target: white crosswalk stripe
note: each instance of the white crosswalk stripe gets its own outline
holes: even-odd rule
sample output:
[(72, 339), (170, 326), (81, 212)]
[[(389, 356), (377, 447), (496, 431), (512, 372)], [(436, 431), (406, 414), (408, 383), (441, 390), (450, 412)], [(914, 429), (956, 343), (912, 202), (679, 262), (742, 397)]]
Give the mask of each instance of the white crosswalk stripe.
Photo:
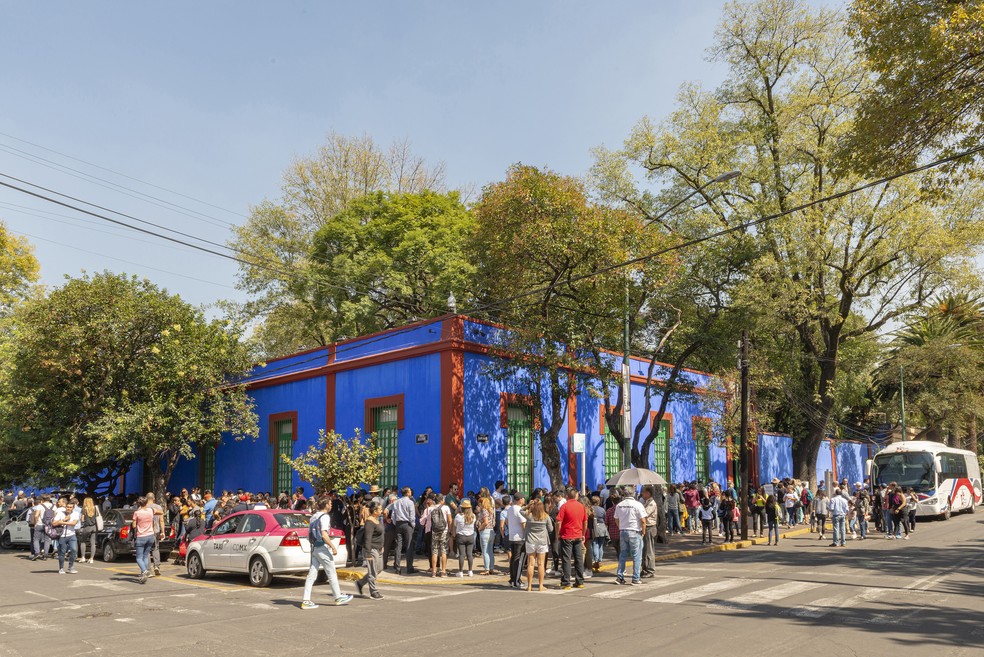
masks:
[[(391, 600), (411, 603), (439, 598), (464, 595), (477, 592), (478, 588), (453, 588), (448, 586), (431, 588), (398, 586), (388, 587), (380, 584), (380, 590), (384, 596), (384, 600)], [(353, 581), (339, 582), (341, 592), (355, 595), (358, 599), (359, 593)], [(369, 590), (367, 586), (364, 590), (364, 595), (368, 597)]]
[(792, 581), (778, 585), (744, 594), (732, 599), (717, 601), (708, 605), (712, 607), (723, 607), (735, 609), (748, 609), (780, 600), (821, 587), (827, 584), (815, 582)]
[(876, 600), (891, 589), (882, 588), (872, 588), (861, 593), (845, 598), (843, 596), (823, 598), (812, 603), (790, 611), (791, 615), (802, 618), (819, 618), (836, 611), (843, 609), (849, 609), (864, 603)]
[(608, 599), (613, 599), (625, 597), (642, 592), (671, 586), (695, 580), (695, 577), (679, 576), (661, 576), (655, 580), (641, 585), (629, 586), (620, 586), (615, 588), (592, 594), (592, 597)]
[(666, 604), (678, 604), (716, 593), (757, 583), (762, 580), (754, 579), (739, 579), (722, 580), (650, 598), (643, 600), (646, 602)]

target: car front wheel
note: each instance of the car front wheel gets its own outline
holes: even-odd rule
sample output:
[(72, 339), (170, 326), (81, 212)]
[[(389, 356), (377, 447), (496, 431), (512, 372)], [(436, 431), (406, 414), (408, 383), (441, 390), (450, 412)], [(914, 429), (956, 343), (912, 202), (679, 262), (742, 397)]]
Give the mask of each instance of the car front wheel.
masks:
[(205, 570), (202, 563), (200, 555), (195, 552), (187, 554), (187, 573), (191, 579), (199, 579), (203, 578), (205, 574)]
[(255, 557), (250, 564), (249, 573), (250, 585), (257, 587), (268, 587), (272, 580), (272, 576), (264, 561), (261, 557)]
[(13, 545), (9, 532), (4, 532), (2, 536), (0, 536), (0, 546), (4, 549), (12, 549)]

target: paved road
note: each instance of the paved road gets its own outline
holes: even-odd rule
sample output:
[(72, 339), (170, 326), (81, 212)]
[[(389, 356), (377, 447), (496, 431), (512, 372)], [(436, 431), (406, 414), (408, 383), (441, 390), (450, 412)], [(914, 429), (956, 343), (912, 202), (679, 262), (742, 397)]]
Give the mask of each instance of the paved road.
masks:
[[(300, 579), (277, 580), (269, 589), (252, 589), (236, 576), (212, 576), (203, 581), (189, 581), (177, 567), (141, 586), (132, 563), (83, 565), (78, 575), (58, 575), (52, 562), (30, 562), (18, 551), (0, 553), (0, 657), (62, 655), (302, 655), (320, 652), (333, 655), (492, 654), (561, 655), (635, 655), (752, 654), (889, 656), (980, 656), (984, 647), (984, 513), (921, 525), (910, 541), (888, 541), (881, 537), (835, 549), (809, 535), (786, 540), (778, 548), (760, 546), (660, 564), (658, 577), (637, 587), (617, 587), (611, 574), (592, 578), (584, 590), (560, 591), (554, 579), (547, 593), (516, 592), (499, 585), (428, 584), (420, 579), (407, 586), (387, 586), (382, 602), (358, 598), (348, 607), (299, 611)], [(328, 601), (328, 587), (318, 586), (315, 601)], [(354, 584), (343, 581), (343, 589), (354, 592)]]

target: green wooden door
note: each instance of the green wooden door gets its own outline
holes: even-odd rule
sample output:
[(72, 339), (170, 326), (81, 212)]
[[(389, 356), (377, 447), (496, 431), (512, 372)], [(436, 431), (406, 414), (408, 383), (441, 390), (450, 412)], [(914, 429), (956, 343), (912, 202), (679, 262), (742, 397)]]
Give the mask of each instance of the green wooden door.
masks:
[(214, 490), (215, 480), (215, 461), (216, 445), (210, 441), (201, 446), (201, 483), (200, 481), (202, 491), (209, 490)]
[(532, 491), (532, 428), (531, 409), (525, 406), (509, 405), (507, 409), (508, 428), (507, 433), (507, 486), (526, 495)]
[(397, 487), (398, 477), (398, 406), (388, 406), (373, 409), (373, 425), (376, 436), (376, 443), (381, 451), (380, 456), (381, 472), (379, 482), (380, 487), (384, 488), (388, 487), (393, 488)]
[(709, 478), (709, 447), (711, 436), (710, 428), (705, 422), (695, 422), (694, 427), (695, 459), (696, 468), (695, 477), (705, 484)]

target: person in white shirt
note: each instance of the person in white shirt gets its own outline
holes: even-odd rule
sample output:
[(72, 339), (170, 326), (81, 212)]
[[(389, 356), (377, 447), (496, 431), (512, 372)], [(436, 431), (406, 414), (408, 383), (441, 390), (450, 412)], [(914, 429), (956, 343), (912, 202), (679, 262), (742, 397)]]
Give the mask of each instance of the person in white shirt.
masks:
[(47, 496), (42, 496), (37, 498), (36, 504), (31, 509), (29, 513), (30, 518), (29, 522), (32, 532), (32, 552), (30, 560), (41, 559), (46, 558), (46, 554), (42, 552), (42, 546), (43, 540), (46, 536), (42, 522), (43, 513), (46, 508), (50, 508), (50, 502), (48, 507), (44, 506), (43, 502), (47, 500)]
[(506, 508), (503, 515), (504, 532), (508, 539), (510, 550), (510, 585), (514, 588), (522, 588), (521, 573), (523, 554), (523, 549), (525, 545), (525, 518), (522, 512), (524, 497), (521, 493), (517, 493), (513, 499), (511, 505)]
[(81, 512), (76, 506), (74, 501), (70, 501), (63, 507), (58, 507), (51, 526), (62, 531), (57, 542), (57, 550), (59, 565), (59, 574), (65, 574), (65, 558), (67, 552), (68, 560), (68, 574), (77, 574), (75, 567), (75, 561), (77, 553), (77, 544), (76, 531), (81, 522)]
[(620, 547), (618, 568), (616, 576), (616, 584), (625, 584), (625, 568), (627, 559), (631, 553), (633, 565), (632, 585), (641, 584), (642, 548), (642, 532), (644, 527), (646, 512), (642, 504), (634, 498), (634, 490), (630, 487), (626, 487), (622, 501), (616, 506), (614, 516), (619, 532), (619, 541)]

